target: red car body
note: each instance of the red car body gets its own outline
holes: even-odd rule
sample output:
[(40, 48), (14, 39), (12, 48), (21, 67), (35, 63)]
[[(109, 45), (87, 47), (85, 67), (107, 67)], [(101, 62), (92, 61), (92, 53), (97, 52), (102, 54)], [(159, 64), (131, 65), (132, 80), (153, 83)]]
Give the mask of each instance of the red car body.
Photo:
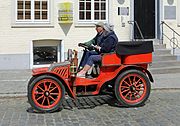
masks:
[[(39, 111), (48, 112), (52, 112), (57, 110), (62, 101), (66, 91), (70, 97), (75, 98), (80, 95), (96, 95), (101, 94), (102, 91), (108, 92), (107, 90), (108, 86), (106, 85), (110, 85), (112, 94), (114, 94), (118, 101), (125, 105), (130, 107), (133, 106), (138, 106), (142, 104), (146, 101), (149, 96), (150, 92), (150, 81), (153, 82), (152, 74), (147, 70), (148, 64), (152, 62), (152, 52), (136, 54), (119, 55), (118, 53), (114, 52), (115, 53), (103, 54), (102, 57), (102, 61), (99, 68), (99, 72), (97, 76), (93, 78), (86, 78), (76, 77), (77, 69), (77, 64), (75, 65), (71, 62), (55, 63), (50, 66), (51, 67), (39, 68), (33, 70), (31, 81), (29, 81), (28, 90), (28, 98), (30, 103), (32, 107)], [(74, 59), (78, 59), (75, 56)]]

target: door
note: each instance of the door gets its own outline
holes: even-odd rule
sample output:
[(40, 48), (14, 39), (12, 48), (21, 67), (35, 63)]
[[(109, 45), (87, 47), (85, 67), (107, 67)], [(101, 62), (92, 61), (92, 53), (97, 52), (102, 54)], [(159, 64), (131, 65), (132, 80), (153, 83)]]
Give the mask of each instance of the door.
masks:
[[(145, 39), (154, 39), (155, 37), (155, 0), (134, 0), (134, 20), (136, 21), (140, 28), (143, 36), (144, 36)], [(136, 39), (140, 39), (142, 38), (136, 25), (134, 25), (134, 38)]]

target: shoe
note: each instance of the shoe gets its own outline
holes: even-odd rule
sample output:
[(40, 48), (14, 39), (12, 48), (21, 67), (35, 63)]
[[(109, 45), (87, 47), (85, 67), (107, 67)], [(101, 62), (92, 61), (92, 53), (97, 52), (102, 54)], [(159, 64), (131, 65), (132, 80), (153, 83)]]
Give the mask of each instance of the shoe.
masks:
[(83, 68), (80, 68), (76, 71), (80, 72)]
[(76, 77), (85, 78), (85, 74), (77, 73)]

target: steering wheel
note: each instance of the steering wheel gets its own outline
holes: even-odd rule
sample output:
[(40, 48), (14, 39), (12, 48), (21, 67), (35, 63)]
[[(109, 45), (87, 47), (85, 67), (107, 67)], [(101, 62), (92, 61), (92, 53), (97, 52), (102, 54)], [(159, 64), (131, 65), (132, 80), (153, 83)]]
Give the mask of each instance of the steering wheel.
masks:
[(83, 43), (79, 43), (78, 46), (81, 47), (85, 48), (85, 50), (90, 50), (88, 51), (92, 50), (96, 49), (92, 46), (88, 46)]
[(83, 43), (79, 43), (78, 46), (80, 47), (84, 47), (82, 48), (88, 49), (88, 46)]

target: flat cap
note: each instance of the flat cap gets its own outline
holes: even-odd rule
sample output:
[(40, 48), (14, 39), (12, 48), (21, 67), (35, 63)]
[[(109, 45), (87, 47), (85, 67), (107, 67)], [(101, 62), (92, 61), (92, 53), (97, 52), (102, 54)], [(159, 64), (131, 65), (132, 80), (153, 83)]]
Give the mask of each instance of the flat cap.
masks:
[(102, 22), (98, 22), (94, 25), (102, 27), (103, 29), (104, 27), (104, 23)]

